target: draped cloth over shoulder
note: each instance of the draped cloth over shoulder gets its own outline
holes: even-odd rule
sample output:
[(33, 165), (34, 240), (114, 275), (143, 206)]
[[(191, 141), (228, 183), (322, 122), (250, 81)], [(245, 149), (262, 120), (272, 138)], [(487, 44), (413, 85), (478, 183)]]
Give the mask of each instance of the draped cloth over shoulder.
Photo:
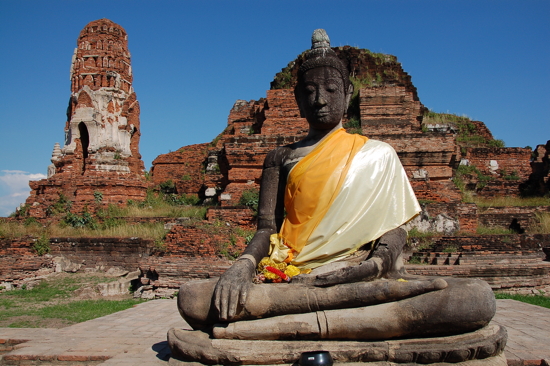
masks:
[(403, 224), (420, 212), (420, 208), (403, 168), (394, 150), (388, 144), (358, 135), (346, 133), (344, 129), (340, 129), (328, 136), (310, 153), (299, 162), (289, 173), (285, 195), (285, 208), (287, 213), (280, 232), (272, 235), (270, 257), (277, 262), (287, 261), (300, 268), (314, 268), (344, 258), (354, 252), (361, 246), (378, 238), (387, 232)]

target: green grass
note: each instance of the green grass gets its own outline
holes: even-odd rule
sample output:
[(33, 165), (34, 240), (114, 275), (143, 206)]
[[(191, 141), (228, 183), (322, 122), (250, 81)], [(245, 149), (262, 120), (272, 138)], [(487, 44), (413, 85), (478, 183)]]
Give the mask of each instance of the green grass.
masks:
[[(24, 309), (20, 307), (14, 307), (15, 302), (7, 301), (0, 301), (0, 308), (4, 308), (0, 313), (0, 321), (8, 321), (5, 326), (13, 328), (40, 328), (52, 321), (66, 325), (83, 322), (130, 308), (143, 301), (141, 300), (128, 299), (122, 300), (110, 300), (101, 299), (97, 300), (83, 300), (60, 304), (46, 306), (38, 308)], [(10, 321), (10, 318), (15, 320)]]
[(422, 126), (439, 124), (440, 125), (452, 125), (458, 132), (457, 141), (461, 147), (493, 147), (498, 148), (505, 147), (504, 141), (492, 139), (488, 140), (480, 134), (476, 125), (468, 116), (460, 116), (449, 113), (439, 113), (429, 110), (429, 111), (424, 112)]
[(418, 251), (432, 247), (434, 244), (434, 237), (437, 237), (437, 233), (431, 232), (420, 232), (417, 228), (413, 228), (408, 232), (407, 241), (407, 247), (416, 251)]
[(116, 280), (116, 278), (90, 274), (63, 274), (53, 276), (41, 282), (31, 289), (19, 289), (0, 293), (0, 327), (22, 327), (26, 328), (61, 327), (107, 315), (132, 307), (143, 301), (132, 299), (129, 295), (119, 300), (108, 300), (104, 299), (90, 300), (78, 300), (74, 291), (84, 286), (92, 286), (97, 284)]
[(525, 295), (511, 294), (499, 293), (495, 293), (496, 299), (511, 299), (543, 307), (550, 308), (550, 297), (539, 295), (529, 296)]
[(481, 197), (474, 197), (472, 201), (480, 207), (508, 207), (515, 206), (513, 207), (530, 206), (550, 206), (550, 197), (529, 197), (525, 198), (508, 196), (503, 196), (490, 199)]
[(138, 300), (128, 299), (118, 301), (112, 300), (98, 299), (100, 300), (84, 300), (57, 305), (49, 306), (36, 310), (35, 315), (45, 318), (55, 318), (67, 320), (76, 323), (82, 322), (104, 316), (133, 307), (135, 305), (142, 301)]

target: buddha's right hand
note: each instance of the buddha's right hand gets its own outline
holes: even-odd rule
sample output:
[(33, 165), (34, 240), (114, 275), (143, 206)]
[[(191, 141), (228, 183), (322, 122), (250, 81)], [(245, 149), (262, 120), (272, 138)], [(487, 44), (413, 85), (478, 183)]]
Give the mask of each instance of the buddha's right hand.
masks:
[(244, 306), (248, 292), (252, 284), (252, 279), (255, 273), (255, 267), (251, 260), (246, 259), (242, 259), (235, 262), (220, 278), (214, 290), (214, 304), (218, 312), (220, 321), (229, 321), (236, 315), (239, 308)]

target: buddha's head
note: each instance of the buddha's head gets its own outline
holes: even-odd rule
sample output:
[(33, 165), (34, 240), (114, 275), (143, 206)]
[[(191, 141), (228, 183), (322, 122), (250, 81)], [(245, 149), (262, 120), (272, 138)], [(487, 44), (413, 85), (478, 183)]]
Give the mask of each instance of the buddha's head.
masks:
[(298, 70), (298, 80), (295, 90), (295, 97), (300, 110), (301, 116), (306, 118), (311, 127), (317, 129), (332, 129), (340, 122), (346, 110), (353, 91), (353, 86), (349, 80), (349, 73), (346, 67), (330, 47), (330, 41), (324, 29), (318, 29), (313, 32), (312, 41), (312, 48), (306, 54), (306, 60)]

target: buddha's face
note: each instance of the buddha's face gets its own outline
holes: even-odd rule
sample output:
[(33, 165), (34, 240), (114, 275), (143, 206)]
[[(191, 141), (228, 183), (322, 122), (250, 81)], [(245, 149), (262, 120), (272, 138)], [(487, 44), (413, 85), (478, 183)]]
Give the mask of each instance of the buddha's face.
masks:
[(303, 76), (301, 85), (297, 91), (296, 97), (302, 116), (306, 118), (311, 128), (326, 130), (334, 128), (341, 120), (347, 108), (348, 97), (341, 74), (336, 69), (327, 66), (325, 67), (319, 67), (306, 71)]

